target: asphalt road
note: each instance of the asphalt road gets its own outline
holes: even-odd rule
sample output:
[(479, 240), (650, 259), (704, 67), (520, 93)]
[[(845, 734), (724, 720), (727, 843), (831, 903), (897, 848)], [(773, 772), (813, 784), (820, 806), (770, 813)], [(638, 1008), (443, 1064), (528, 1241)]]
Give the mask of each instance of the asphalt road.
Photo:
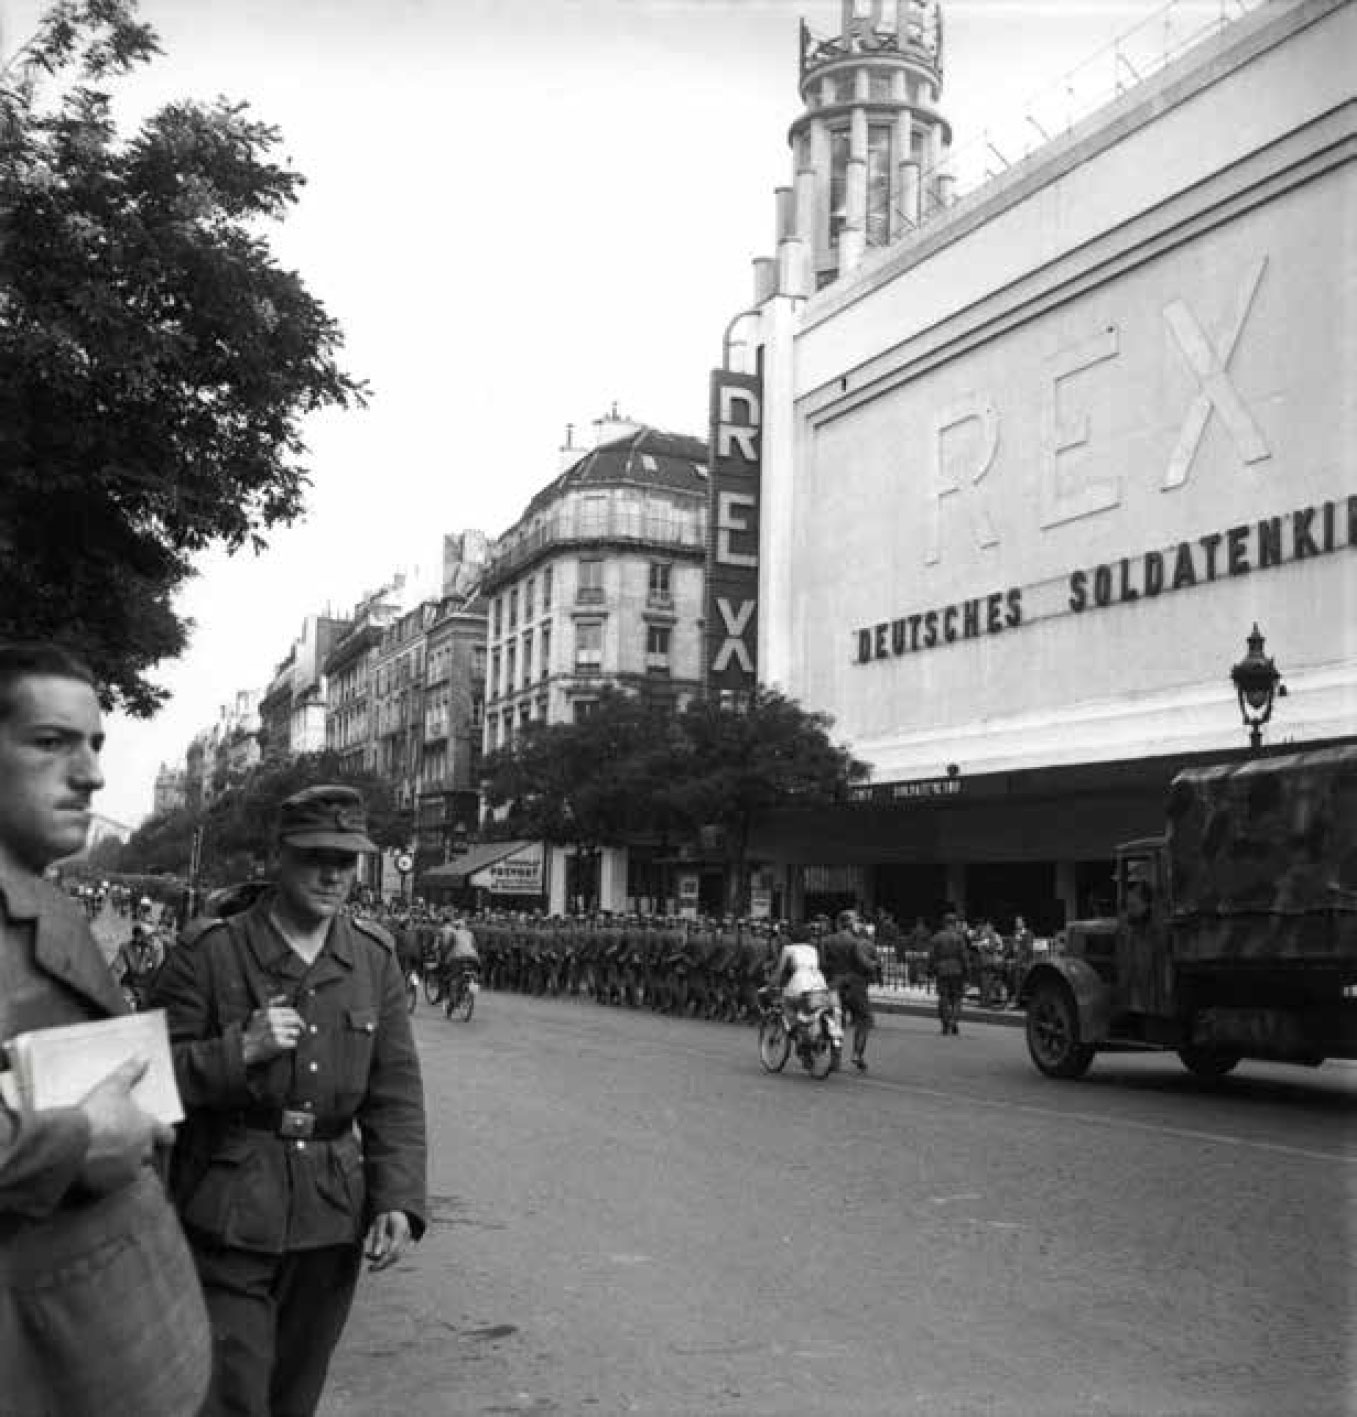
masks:
[(1357, 1307), (1352, 1283), (1357, 1069), (1345, 1063), (1310, 1072), (1252, 1064), (1214, 1088), (1191, 1079), (1171, 1056), (1099, 1058), (1083, 1083), (1052, 1083), (1030, 1068), (1020, 1030), (977, 1025), (944, 1039), (925, 1018), (890, 1017), (875, 1034), (869, 1075), (763, 1074), (751, 1030), (571, 1002), (483, 992), (471, 1024), (448, 1022), (421, 1002), (416, 1020), (431, 1115), (433, 1222), (423, 1243), (396, 1270), (366, 1279), (332, 1374), (323, 1417), (422, 1417), (497, 1413), (723, 1415), (984, 1414), (988, 1417), (1220, 1414), (1229, 1417), (1330, 1417), (1357, 1410)]

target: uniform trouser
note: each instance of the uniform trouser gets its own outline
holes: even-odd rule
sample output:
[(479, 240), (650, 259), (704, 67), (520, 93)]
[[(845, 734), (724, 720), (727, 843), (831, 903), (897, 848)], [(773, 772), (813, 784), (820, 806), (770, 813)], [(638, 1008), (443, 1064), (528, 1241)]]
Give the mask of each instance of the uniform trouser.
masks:
[(347, 1320), (361, 1263), (361, 1246), (353, 1244), (272, 1255), (216, 1246), (192, 1236), (194, 1255), (212, 1328), (213, 1362), (211, 1389), (198, 1417), (312, 1417), (319, 1403), (332, 1354)]
[(964, 976), (940, 976), (937, 981), (938, 999), (938, 1016), (944, 1025), (953, 1024), (960, 1019), (964, 985)]

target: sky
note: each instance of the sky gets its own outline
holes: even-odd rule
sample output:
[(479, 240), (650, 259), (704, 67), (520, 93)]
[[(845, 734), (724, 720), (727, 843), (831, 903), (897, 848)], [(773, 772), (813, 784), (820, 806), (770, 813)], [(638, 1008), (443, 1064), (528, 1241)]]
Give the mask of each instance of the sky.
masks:
[[(792, 182), (786, 129), (798, 115), (798, 20), (825, 37), (838, 29), (839, 0), (141, 0), (166, 52), (116, 89), (126, 125), (178, 98), (243, 100), (282, 132), (281, 154), (307, 179), (300, 202), (269, 236), (277, 261), (297, 270), (345, 331), (342, 365), (372, 385), (366, 410), (318, 415), (306, 425), (312, 483), (305, 519), (273, 534), (264, 554), (206, 555), (175, 603), (195, 624), (187, 654), (152, 674), (173, 696), (153, 721), (110, 715), (99, 811), (131, 826), (149, 814), (159, 763), (181, 764), (189, 742), (240, 689), (265, 687), (310, 613), (345, 613), (401, 566), (437, 566), (443, 532), (473, 528), (500, 535), (558, 469), (568, 423), (579, 441), (614, 403), (627, 418), (705, 438), (707, 386), (728, 320), (752, 300), (752, 259), (774, 253), (774, 189)], [(1254, 0), (946, 0), (943, 102), (965, 188), (1059, 130), (1072, 106), (1086, 108), (1220, 16)], [(0, 50), (8, 53), (32, 31), (40, 0), (0, 0)]]

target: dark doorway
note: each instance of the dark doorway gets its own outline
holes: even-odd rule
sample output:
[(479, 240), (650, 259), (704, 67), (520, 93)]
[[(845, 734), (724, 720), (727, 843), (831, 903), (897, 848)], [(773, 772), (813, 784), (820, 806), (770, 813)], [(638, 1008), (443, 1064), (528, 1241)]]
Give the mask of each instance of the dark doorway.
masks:
[(1055, 865), (1051, 862), (983, 862), (966, 865), (966, 914), (969, 922), (975, 923), (988, 918), (1002, 935), (1011, 933), (1015, 915), (1022, 914), (1028, 926), (1039, 936), (1051, 935), (1064, 925), (1064, 908), (1055, 891)]
[(906, 933), (912, 928), (917, 918), (922, 916), (931, 928), (936, 928), (947, 905), (946, 868), (942, 863), (883, 863), (875, 868), (874, 881), (876, 910), (889, 912)]

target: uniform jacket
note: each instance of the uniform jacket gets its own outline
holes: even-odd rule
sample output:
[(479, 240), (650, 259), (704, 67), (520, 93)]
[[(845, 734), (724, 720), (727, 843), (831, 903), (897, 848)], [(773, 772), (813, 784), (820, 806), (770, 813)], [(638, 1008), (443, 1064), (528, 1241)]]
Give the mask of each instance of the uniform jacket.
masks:
[[(0, 872), (0, 937), (11, 931), (31, 931), (36, 966), (62, 985), (65, 996), (60, 1016), (14, 1019), (12, 1032), (126, 1013), (124, 1000), (90, 932), (83, 910), (67, 897), (41, 882)], [(0, 1215), (47, 1216), (57, 1209), (83, 1165), (90, 1131), (82, 1113), (73, 1107), (19, 1115), (0, 1106)]]
[(959, 978), (965, 973), (967, 948), (965, 939), (958, 928), (946, 927), (933, 936), (930, 949), (930, 960), (935, 973), (944, 978)]
[[(271, 1253), (354, 1242), (378, 1212), (405, 1211), (417, 1238), (425, 1228), (426, 1140), (421, 1076), (409, 1022), (402, 974), (388, 935), (373, 923), (336, 916), (323, 950), (308, 967), (268, 921), (269, 895), (243, 914), (197, 927), (169, 957), (156, 982), (151, 1005), (167, 1008), (177, 1079), (188, 1116), (176, 1145), (170, 1190), (187, 1227), (232, 1247)], [(242, 1051), (242, 1034), (250, 1013), (280, 998), (299, 1011), (308, 1028), (296, 1049), (246, 1069)], [(316, 1133), (310, 1138), (279, 1136), (274, 1118), (284, 1108), (316, 1117)]]
[[(207, 1320), (184, 1237), (151, 1166), (123, 1188), (93, 1198), (78, 1185), (90, 1137), (85, 1115), (75, 1107), (16, 1113), (0, 1105), (0, 1413), (5, 1417), (128, 1417), (175, 1417), (198, 1408), (211, 1366)], [(0, 1027), (8, 1034), (123, 1014), (127, 1008), (79, 906), (44, 883), (0, 871), (0, 949), (31, 945), (34, 968), (54, 986), (39, 997), (0, 1000)]]

